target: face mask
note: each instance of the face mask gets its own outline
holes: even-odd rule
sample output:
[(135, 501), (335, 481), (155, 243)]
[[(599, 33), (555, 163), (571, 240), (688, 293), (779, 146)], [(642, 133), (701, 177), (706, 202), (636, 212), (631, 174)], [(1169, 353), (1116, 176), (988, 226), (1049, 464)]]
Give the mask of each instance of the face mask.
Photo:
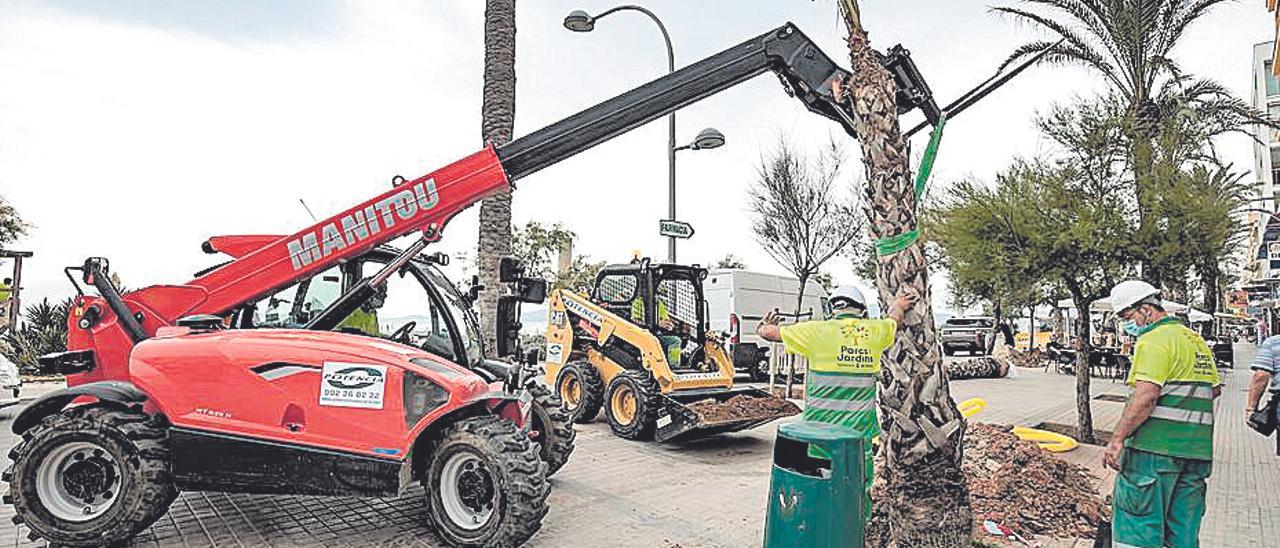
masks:
[(1125, 320), (1122, 324), (1123, 330), (1131, 336), (1136, 337), (1140, 336), (1145, 330), (1145, 329), (1132, 320)]

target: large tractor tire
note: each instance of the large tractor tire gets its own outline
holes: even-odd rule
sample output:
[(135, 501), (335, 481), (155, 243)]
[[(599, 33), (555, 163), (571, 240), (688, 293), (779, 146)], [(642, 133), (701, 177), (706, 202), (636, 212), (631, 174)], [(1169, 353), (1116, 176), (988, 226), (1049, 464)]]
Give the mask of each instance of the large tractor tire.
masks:
[(564, 408), (562, 400), (546, 386), (537, 382), (531, 382), (527, 387), (533, 397), (532, 420), (530, 426), (531, 438), (539, 447), (539, 457), (548, 465), (547, 476), (551, 476), (561, 469), (568, 460), (574, 449), (574, 442), (576, 435), (573, 425), (573, 416)]
[(2, 478), (10, 483), (5, 502), (15, 505), (14, 522), (28, 525), (32, 538), (43, 538), (55, 545), (78, 547), (105, 546), (123, 542), (147, 528), (166, 512), (178, 494), (172, 483), (168, 431), (159, 420), (137, 411), (112, 406), (92, 405), (71, 408), (49, 417), (22, 434), (23, 438), (9, 453), (13, 463)]
[(575, 423), (584, 424), (594, 421), (598, 415), (603, 404), (605, 388), (598, 370), (588, 362), (584, 360), (571, 362), (561, 369), (556, 379), (555, 390)]
[(608, 424), (615, 435), (630, 440), (652, 440), (656, 427), (656, 422), (661, 402), (660, 389), (649, 373), (638, 371), (625, 371), (615, 377), (610, 383), (606, 393), (605, 413)]
[(539, 457), (536, 445), (513, 422), (487, 414), (459, 421), (446, 431), (427, 458), (423, 484), (426, 490), (430, 529), (448, 546), (513, 548), (522, 545), (538, 530), (548, 509), (546, 501), (550, 488), (546, 478), (546, 466)]

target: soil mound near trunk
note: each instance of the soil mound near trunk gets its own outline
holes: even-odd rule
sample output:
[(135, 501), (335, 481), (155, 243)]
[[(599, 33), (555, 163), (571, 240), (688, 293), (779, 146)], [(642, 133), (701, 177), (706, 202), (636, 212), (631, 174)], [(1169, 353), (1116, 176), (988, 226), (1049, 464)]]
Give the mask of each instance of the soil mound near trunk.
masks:
[[(971, 422), (966, 433), (963, 470), (968, 480), (975, 525), (975, 540), (987, 537), (980, 529), (985, 519), (1002, 524), (1028, 540), (1037, 535), (1054, 538), (1094, 538), (1099, 527), (1109, 527), (1110, 508), (1095, 487), (1095, 479), (1085, 468), (1067, 463), (1031, 442), (1020, 440), (1007, 427)], [(877, 479), (873, 488), (873, 517), (867, 533), (867, 546), (881, 546), (887, 543), (886, 494), (882, 478), (883, 460), (878, 454), (876, 463)]]

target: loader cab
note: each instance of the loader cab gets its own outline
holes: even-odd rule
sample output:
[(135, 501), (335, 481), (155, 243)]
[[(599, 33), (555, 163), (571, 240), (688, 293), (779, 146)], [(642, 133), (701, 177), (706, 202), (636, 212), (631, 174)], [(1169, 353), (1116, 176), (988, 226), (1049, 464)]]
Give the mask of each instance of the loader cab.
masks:
[(708, 275), (707, 270), (696, 265), (653, 264), (646, 259), (635, 263), (605, 266), (597, 276), (592, 298), (611, 312), (640, 326), (660, 337), (680, 338), (681, 347), (687, 347), (691, 341), (699, 348), (706, 343), (708, 317), (702, 283)]

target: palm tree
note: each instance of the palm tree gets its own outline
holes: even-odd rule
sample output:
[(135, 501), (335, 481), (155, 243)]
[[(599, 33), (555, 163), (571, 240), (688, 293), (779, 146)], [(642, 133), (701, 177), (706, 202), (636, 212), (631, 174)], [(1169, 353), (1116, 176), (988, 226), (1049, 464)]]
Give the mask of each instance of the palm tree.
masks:
[[(484, 44), (485, 49), (484, 64), (482, 114), (482, 134), (485, 144), (501, 145), (511, 140), (513, 132), (515, 107), (515, 35), (516, 31), (515, 0), (486, 0)], [(487, 350), (496, 348), (496, 318), (499, 293), (498, 264), (500, 258), (510, 254), (512, 238), (511, 213), (511, 194), (507, 189), (483, 201), (480, 208), (477, 265), (481, 283), (490, 290), (480, 293), (480, 313)]]
[[(1177, 113), (1169, 107), (1177, 106), (1197, 108), (1200, 116), (1229, 122), (1226, 128), (1219, 126), (1217, 132), (1237, 130), (1245, 124), (1274, 124), (1210, 80), (1193, 80), (1184, 74), (1171, 54), (1189, 27), (1225, 0), (1021, 0), (1022, 7), (994, 7), (993, 11), (1060, 35), (1066, 41), (1059, 45), (1049, 40), (1034, 41), (1018, 48), (1006, 62), (1006, 66), (1048, 50), (1041, 63), (1084, 66), (1104, 78), (1125, 107), (1126, 123), (1138, 209), (1138, 238), (1147, 240), (1158, 236), (1154, 221), (1146, 213), (1160, 192), (1161, 180), (1156, 174), (1155, 143), (1163, 119)], [(1143, 258), (1143, 276), (1158, 285), (1168, 273), (1149, 258)]]
[[(921, 296), (899, 325), (897, 340), (883, 358), (880, 385), (880, 404), (888, 491), (889, 543), (896, 546), (967, 547), (971, 544), (972, 516), (967, 482), (960, 468), (965, 424), (949, 392), (936, 335), (930, 301), (927, 262), (919, 240), (898, 252), (878, 258), (877, 286), (881, 303), (888, 303), (898, 294), (911, 291)], [(875, 237), (885, 238), (910, 232), (917, 228), (916, 198), (908, 164), (910, 151), (898, 124), (893, 77), (878, 63), (861, 23), (857, 0), (838, 0), (841, 14), (847, 26), (852, 74), (858, 75), (849, 82), (854, 123), (860, 137), (867, 182), (864, 209)]]

